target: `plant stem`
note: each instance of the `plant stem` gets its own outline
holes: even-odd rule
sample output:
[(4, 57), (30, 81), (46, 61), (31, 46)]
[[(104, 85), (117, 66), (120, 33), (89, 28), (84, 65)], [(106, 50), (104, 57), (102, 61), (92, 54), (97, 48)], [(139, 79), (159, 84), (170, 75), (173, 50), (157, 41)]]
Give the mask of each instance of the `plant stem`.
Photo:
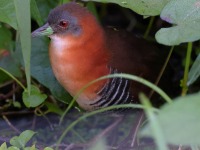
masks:
[[(170, 58), (174, 49), (174, 46), (172, 46), (165, 61), (164, 65), (163, 65), (159, 74), (154, 84), (157, 85), (158, 85), (161, 78), (166, 68)], [(150, 95), (149, 93), (149, 98), (151, 98), (154, 92), (154, 90), (151, 90)]]
[(144, 37), (145, 40), (149, 34), (150, 31), (152, 27), (153, 23), (155, 19), (155, 16), (152, 16), (150, 19), (148, 26), (145, 32), (143, 37)]
[(71, 102), (67, 108), (62, 115), (60, 119), (59, 125), (60, 124), (61, 124), (65, 116), (70, 109), (73, 105), (75, 101), (80, 95), (84, 90), (93, 84), (101, 80), (104, 80), (105, 79), (119, 77), (129, 79), (140, 83), (147, 86), (148, 87), (149, 87), (161, 96), (166, 102), (171, 103), (172, 101), (172, 99), (161, 89), (152, 83), (145, 79), (141, 78), (141, 77), (129, 74), (122, 73), (116, 74), (118, 73), (114, 74), (103, 76), (90, 82), (83, 87), (73, 98)]
[(11, 74), (4, 69), (0, 67), (0, 70), (4, 72), (5, 73), (14, 80), (25, 90), (27, 90), (25, 86), (16, 78)]
[(188, 88), (187, 86), (188, 76), (189, 69), (191, 57), (192, 47), (192, 42), (189, 42), (188, 44), (186, 58), (185, 66), (184, 75), (182, 82), (182, 91), (181, 95), (184, 96), (186, 95)]
[(162, 128), (158, 119), (154, 111), (149, 99), (143, 94), (139, 94), (139, 97), (145, 109), (144, 110), (149, 121), (150, 126), (154, 137), (154, 139), (158, 149), (161, 150), (168, 150), (167, 143), (164, 137), (164, 134)]
[[(87, 113), (84, 115), (78, 118), (69, 125), (67, 127), (63, 132), (61, 136), (59, 138), (56, 145), (57, 145), (55, 149), (55, 150), (59, 150), (59, 146), (62, 141), (68, 132), (76, 125), (81, 121), (84, 119), (94, 115), (100, 113), (111, 110), (119, 108), (131, 108), (136, 109), (134, 108), (141, 109), (145, 109), (145, 107), (139, 104), (122, 104), (120, 105), (115, 105), (104, 108), (89, 112), (90, 113)], [(155, 111), (157, 114), (159, 110), (155, 108), (152, 108), (152, 111)]]
[(18, 27), (17, 31), (18, 30), (20, 34), (20, 37), (21, 49), (24, 63), (25, 71), (27, 86), (28, 93), (30, 96), (31, 88), (31, 83), (30, 66), (31, 48), (31, 19), (30, 4), (30, 0), (14, 0), (14, 3), (16, 16)]

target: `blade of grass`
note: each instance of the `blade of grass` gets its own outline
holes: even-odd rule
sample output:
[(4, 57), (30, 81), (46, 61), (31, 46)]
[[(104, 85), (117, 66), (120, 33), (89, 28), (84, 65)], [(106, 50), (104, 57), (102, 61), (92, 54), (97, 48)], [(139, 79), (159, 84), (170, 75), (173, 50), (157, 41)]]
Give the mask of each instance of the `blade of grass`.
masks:
[(59, 125), (60, 124), (61, 124), (63, 120), (64, 117), (73, 105), (75, 101), (83, 91), (91, 85), (101, 80), (107, 79), (108, 78), (112, 78), (119, 77), (128, 79), (138, 82), (147, 86), (148, 87), (149, 87), (159, 94), (159, 95), (163, 97), (163, 98), (166, 102), (171, 103), (172, 101), (170, 97), (161, 89), (152, 83), (138, 76), (122, 73), (118, 74), (115, 74), (104, 76), (92, 81), (83, 87), (74, 97), (68, 107), (63, 114), (60, 119)]
[(41, 26), (45, 23), (44, 22), (40, 14), (37, 4), (35, 0), (31, 0), (31, 14), (36, 21), (39, 26)]
[(14, 80), (25, 90), (26, 90), (26, 87), (16, 78), (11, 74), (4, 69), (0, 67), (0, 70), (4, 72), (5, 73)]
[[(100, 113), (111, 110), (116, 109), (125, 108), (144, 109), (144, 106), (143, 106), (139, 104), (123, 104), (119, 105), (116, 105), (104, 108), (94, 111), (88, 113), (80, 117), (73, 122), (65, 129), (60, 137), (57, 142), (56, 150), (60, 149), (58, 147), (62, 141), (63, 139), (70, 130), (77, 124), (81, 121), (86, 118), (97, 114)], [(158, 109), (152, 108), (152, 111), (158, 112)]]
[(91, 13), (92, 11), (92, 13), (97, 19), (99, 22), (99, 16), (95, 6), (94, 2), (90, 2), (92, 1), (86, 3), (88, 4), (86, 6)]
[(31, 87), (30, 69), (30, 64), (31, 46), (31, 27), (30, 10), (30, 0), (14, 0), (15, 7), (16, 11), (17, 22), (18, 26), (18, 31), (20, 34), (20, 41), (22, 49), (23, 58), (25, 66), (26, 81), (27, 81), (28, 92), (30, 95)]
[(145, 109), (144, 110), (150, 122), (150, 125), (152, 130), (154, 134), (154, 138), (156, 143), (159, 150), (168, 150), (167, 146), (167, 142), (166, 144), (162, 131), (162, 130), (159, 123), (158, 118), (157, 120), (156, 116), (154, 112), (154, 109), (151, 104), (149, 99), (143, 94), (140, 94), (139, 97), (141, 101), (144, 106)]
[(184, 96), (187, 94), (188, 86), (187, 87), (188, 76), (190, 64), (192, 49), (192, 42), (189, 42), (188, 44), (186, 58), (185, 68), (184, 72), (184, 76), (182, 82), (181, 86), (182, 84), (182, 91), (181, 95)]
[(155, 16), (152, 16), (150, 19), (148, 26), (144, 34), (143, 38), (146, 39), (147, 38), (152, 27), (153, 23), (155, 19)]
[[(174, 46), (172, 46), (165, 61), (164, 65), (163, 65), (159, 74), (154, 84), (157, 85), (159, 84), (161, 77), (162, 79), (162, 75), (163, 75), (169, 61), (171, 56), (174, 49)], [(149, 98), (151, 98), (154, 92), (152, 89), (149, 95)]]

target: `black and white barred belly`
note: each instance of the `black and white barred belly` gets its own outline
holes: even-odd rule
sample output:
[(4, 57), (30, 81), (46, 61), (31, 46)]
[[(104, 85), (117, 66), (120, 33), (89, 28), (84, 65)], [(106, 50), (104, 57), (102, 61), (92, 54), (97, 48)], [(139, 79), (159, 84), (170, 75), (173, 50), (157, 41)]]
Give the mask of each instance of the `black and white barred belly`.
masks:
[[(104, 86), (97, 94), (98, 94), (100, 98), (90, 105), (96, 108), (108, 107), (109, 106), (120, 104), (125, 104), (130, 103), (133, 101), (133, 97), (130, 92), (129, 90), (130, 88), (130, 80), (123, 78), (119, 77), (121, 78), (110, 78), (109, 80)], [(121, 73), (116, 70), (118, 69), (112, 69), (111, 67), (110, 72), (112, 74), (119, 73)]]

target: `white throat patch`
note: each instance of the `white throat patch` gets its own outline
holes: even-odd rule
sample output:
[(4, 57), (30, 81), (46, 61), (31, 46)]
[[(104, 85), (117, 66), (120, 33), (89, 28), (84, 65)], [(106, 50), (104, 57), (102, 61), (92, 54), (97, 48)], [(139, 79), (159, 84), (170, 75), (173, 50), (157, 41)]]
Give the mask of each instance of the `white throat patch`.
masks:
[(63, 50), (67, 50), (69, 48), (73, 45), (71, 41), (66, 39), (67, 38), (63, 39), (62, 37), (56, 35), (53, 35), (49, 36), (51, 39), (52, 46), (56, 48), (54, 49), (58, 52), (61, 52), (62, 54)]

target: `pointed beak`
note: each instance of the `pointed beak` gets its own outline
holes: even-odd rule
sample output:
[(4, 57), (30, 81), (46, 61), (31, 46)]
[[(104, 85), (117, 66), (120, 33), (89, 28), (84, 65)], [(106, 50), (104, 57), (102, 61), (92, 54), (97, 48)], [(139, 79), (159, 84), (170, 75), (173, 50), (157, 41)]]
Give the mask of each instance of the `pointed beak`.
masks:
[(53, 30), (49, 25), (47, 22), (46, 24), (32, 32), (32, 37), (45, 36), (49, 36), (53, 34)]

